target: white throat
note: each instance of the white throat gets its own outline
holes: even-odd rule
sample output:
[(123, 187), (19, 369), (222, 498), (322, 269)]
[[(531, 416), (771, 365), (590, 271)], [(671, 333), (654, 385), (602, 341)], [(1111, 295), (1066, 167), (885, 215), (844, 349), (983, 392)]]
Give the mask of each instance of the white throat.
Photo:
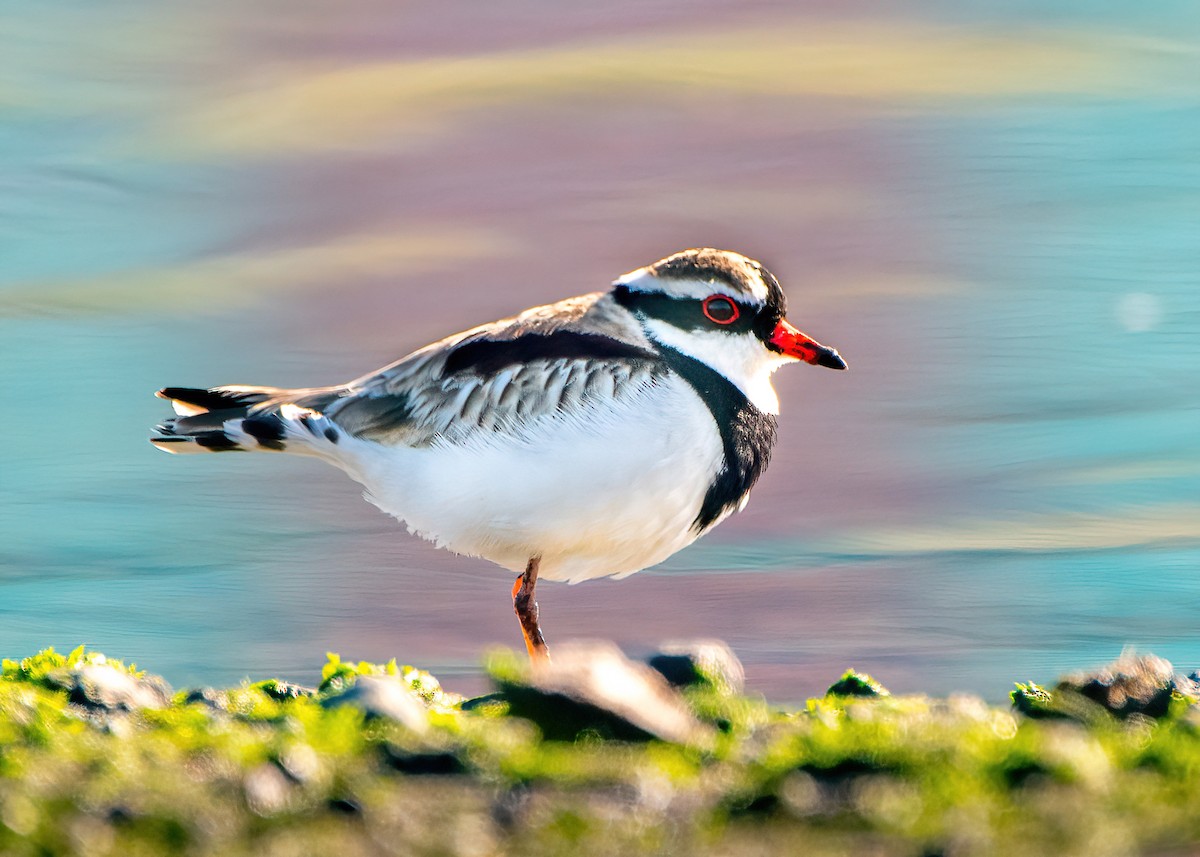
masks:
[(669, 323), (654, 319), (644, 319), (643, 324), (648, 333), (656, 340), (704, 363), (731, 381), (755, 407), (764, 413), (774, 415), (779, 414), (779, 399), (771, 383), (771, 376), (779, 367), (790, 361), (787, 357), (767, 350), (758, 338), (749, 333), (734, 335), (721, 331), (686, 331)]

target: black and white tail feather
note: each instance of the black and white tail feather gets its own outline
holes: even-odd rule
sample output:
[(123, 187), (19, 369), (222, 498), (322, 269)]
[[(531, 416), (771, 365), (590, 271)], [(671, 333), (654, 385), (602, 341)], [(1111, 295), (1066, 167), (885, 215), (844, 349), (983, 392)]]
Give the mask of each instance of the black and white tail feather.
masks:
[(158, 434), (150, 439), (157, 448), (176, 454), (235, 451), (265, 451), (319, 454), (327, 444), (336, 444), (341, 436), (338, 429), (318, 408), (339, 397), (335, 390), (287, 390), (269, 387), (227, 386), (206, 389), (200, 388), (169, 387), (156, 392), (157, 397), (169, 400), (177, 415), (155, 427)]

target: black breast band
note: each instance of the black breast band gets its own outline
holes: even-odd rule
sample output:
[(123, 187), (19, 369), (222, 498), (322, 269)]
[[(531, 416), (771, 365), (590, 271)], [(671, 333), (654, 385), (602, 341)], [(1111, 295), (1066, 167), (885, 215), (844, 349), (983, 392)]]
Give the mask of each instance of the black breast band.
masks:
[(721, 436), (724, 456), (723, 464), (708, 489), (693, 527), (696, 532), (703, 532), (728, 512), (736, 509), (767, 466), (776, 437), (777, 419), (757, 409), (732, 382), (704, 363), (666, 345), (658, 344), (663, 361), (694, 388), (711, 413)]

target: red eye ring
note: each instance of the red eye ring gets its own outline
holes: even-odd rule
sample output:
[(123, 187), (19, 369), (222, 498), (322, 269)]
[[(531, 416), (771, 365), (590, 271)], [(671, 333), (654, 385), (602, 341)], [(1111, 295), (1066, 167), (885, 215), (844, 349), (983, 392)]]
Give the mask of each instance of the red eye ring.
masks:
[(702, 310), (706, 318), (719, 325), (728, 325), (734, 323), (740, 317), (740, 309), (732, 299), (726, 296), (717, 294), (705, 298), (702, 303)]

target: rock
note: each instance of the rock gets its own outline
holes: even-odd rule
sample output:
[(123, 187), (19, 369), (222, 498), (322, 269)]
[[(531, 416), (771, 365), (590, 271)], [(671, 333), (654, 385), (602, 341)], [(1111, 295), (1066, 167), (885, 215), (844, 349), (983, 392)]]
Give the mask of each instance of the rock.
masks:
[(1194, 671), (1186, 676), (1176, 675), (1174, 679), (1174, 691), (1194, 702), (1200, 701), (1200, 674)]
[(260, 690), (268, 696), (277, 701), (285, 701), (298, 698), (314, 696), (317, 692), (315, 688), (311, 688), (276, 679), (271, 679), (254, 684), (253, 687)]
[(648, 665), (663, 675), (674, 687), (707, 686), (727, 694), (736, 694), (744, 691), (745, 675), (743, 665), (726, 643), (719, 640), (674, 641), (666, 644), (647, 660)]
[(1015, 689), (1009, 693), (1013, 707), (1019, 712), (1033, 719), (1048, 719), (1059, 718), (1069, 716), (1057, 708), (1053, 694), (1034, 682), (1027, 683), (1017, 683)]
[(1098, 703), (1110, 712), (1120, 717), (1138, 714), (1156, 718), (1166, 714), (1175, 688), (1175, 678), (1172, 665), (1165, 659), (1152, 655), (1123, 654), (1118, 660), (1100, 670), (1076, 673), (1063, 678), (1056, 689), (1058, 693), (1076, 693)]
[(137, 677), (105, 664), (87, 664), (68, 673), (64, 682), (70, 702), (95, 710), (108, 712), (166, 708), (170, 703), (171, 689), (161, 677), (155, 676)]
[(363, 812), (363, 807), (361, 803), (352, 797), (333, 797), (328, 800), (326, 805), (329, 810), (340, 815), (351, 816), (360, 816)]
[(680, 696), (660, 673), (644, 664), (628, 660), (613, 643), (576, 641), (555, 646), (550, 663), (537, 664), (522, 678), (497, 678), (499, 689), (510, 705), (510, 715), (530, 719), (539, 726), (544, 737), (551, 740), (574, 740), (582, 733), (592, 731), (603, 737), (631, 741), (640, 741), (654, 738), (682, 744), (707, 745), (712, 737), (712, 730), (698, 721)]
[(297, 784), (303, 784), (311, 782), (318, 778), (322, 771), (322, 765), (319, 755), (308, 744), (298, 743), (292, 745), (278, 755), (276, 763), (280, 770), (293, 782)]
[(369, 717), (377, 717), (395, 720), (415, 732), (424, 733), (428, 728), (427, 710), (420, 698), (403, 682), (398, 678), (386, 676), (361, 676), (339, 693), (323, 700), (322, 705), (327, 708), (334, 708), (346, 705), (352, 705), (360, 709)]
[(190, 690), (183, 699), (183, 704), (201, 704), (214, 712), (228, 712), (228, 693), (208, 686)]
[(491, 708), (495, 707), (498, 709), (507, 709), (507, 704), (503, 694), (498, 692), (493, 692), (476, 697), (465, 699), (460, 706), (461, 710), (465, 712), (476, 711), (486, 711)]
[(843, 674), (841, 678), (827, 689), (826, 695), (862, 697), (873, 698), (890, 696), (890, 692), (880, 683), (869, 675), (850, 669)]
[(263, 763), (248, 772), (243, 780), (243, 790), (246, 803), (250, 810), (260, 816), (270, 816), (281, 811), (289, 801), (290, 783), (282, 771), (275, 764)]
[(382, 751), (383, 760), (391, 769), (407, 775), (438, 775), (443, 776), (464, 774), (469, 770), (457, 753), (448, 750), (415, 752), (388, 743), (383, 746)]

